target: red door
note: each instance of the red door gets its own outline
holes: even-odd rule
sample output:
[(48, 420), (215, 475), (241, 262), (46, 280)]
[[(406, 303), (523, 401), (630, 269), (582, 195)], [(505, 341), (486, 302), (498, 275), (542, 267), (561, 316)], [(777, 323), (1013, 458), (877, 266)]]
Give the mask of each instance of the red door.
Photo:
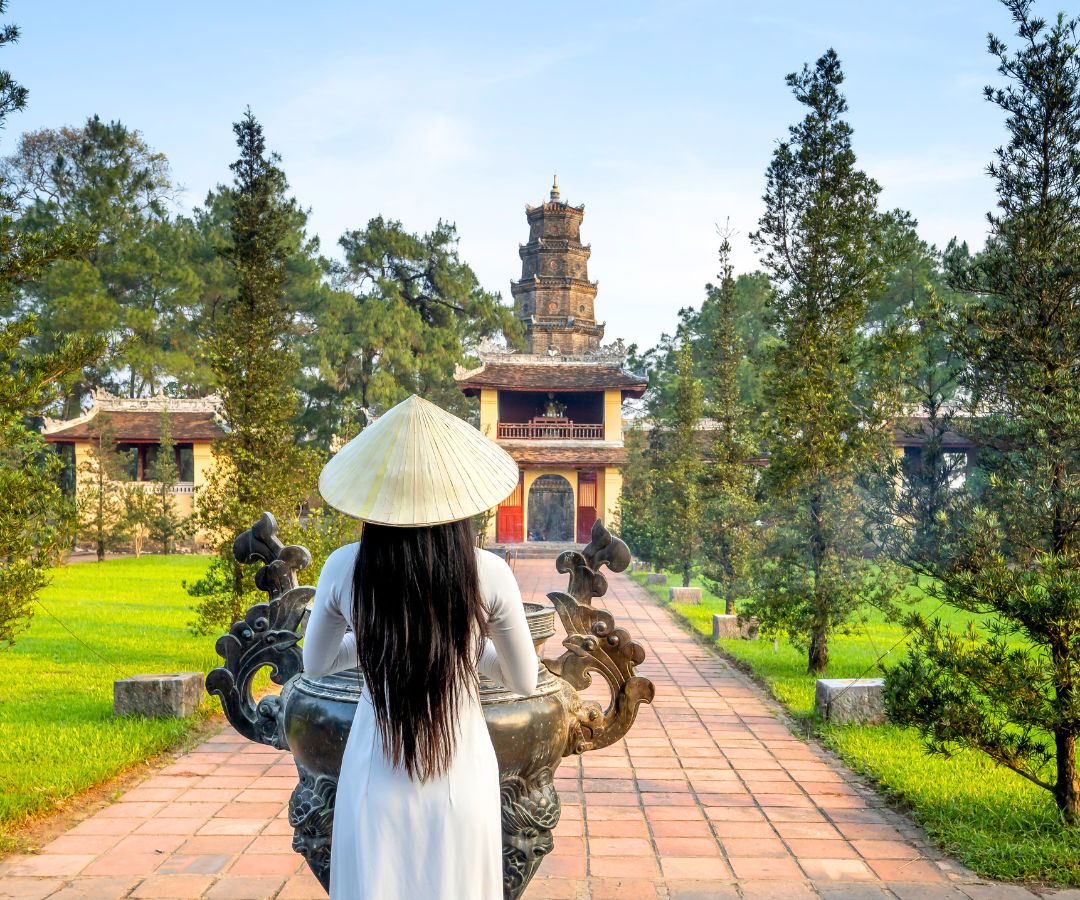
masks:
[(597, 473), (593, 471), (581, 471), (578, 475), (577, 543), (588, 543), (591, 538), (591, 529), (597, 517), (596, 507), (597, 485)]
[(500, 504), (497, 511), (496, 536), (499, 543), (521, 543), (524, 537), (523, 520), (523, 472), (519, 476), (519, 482), (513, 493)]

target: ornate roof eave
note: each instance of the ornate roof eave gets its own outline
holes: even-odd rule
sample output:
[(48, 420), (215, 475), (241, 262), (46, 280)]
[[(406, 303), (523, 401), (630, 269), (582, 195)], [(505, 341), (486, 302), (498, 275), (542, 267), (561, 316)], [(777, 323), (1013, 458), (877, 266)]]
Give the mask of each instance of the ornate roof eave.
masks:
[(527, 217), (533, 217), (540, 213), (548, 212), (567, 213), (577, 216), (583, 216), (585, 209), (585, 204), (576, 206), (560, 201), (547, 201), (538, 206), (532, 206), (526, 202), (525, 206)]
[(581, 290), (591, 290), (595, 293), (598, 289), (599, 282), (586, 279), (581, 279), (570, 276), (535, 275), (530, 279), (521, 279), (517, 281), (511, 280), (511, 290), (526, 291), (541, 289), (552, 289), (577, 288)]
[(222, 400), (219, 395), (213, 394), (197, 398), (175, 398), (160, 394), (149, 397), (133, 398), (119, 397), (101, 389), (96, 389), (91, 393), (92, 405), (86, 412), (75, 418), (62, 420), (45, 417), (42, 431), (42, 435), (55, 435), (89, 422), (101, 412), (145, 413), (159, 415), (163, 412), (176, 413), (210, 413), (218, 423), (222, 424), (221, 414)]

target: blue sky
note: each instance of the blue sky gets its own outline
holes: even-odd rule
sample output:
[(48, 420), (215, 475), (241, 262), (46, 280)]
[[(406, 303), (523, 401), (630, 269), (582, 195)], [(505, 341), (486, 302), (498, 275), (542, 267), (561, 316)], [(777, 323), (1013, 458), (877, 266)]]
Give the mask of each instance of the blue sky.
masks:
[[(649, 345), (674, 324), (679, 307), (700, 304), (704, 283), (715, 276), (716, 224), (731, 220), (739, 270), (757, 266), (746, 236), (760, 216), (764, 173), (775, 143), (802, 114), (782, 79), (832, 46), (842, 58), (859, 162), (883, 184), (883, 204), (911, 210), (925, 239), (943, 246), (954, 234), (979, 246), (994, 196), (984, 168), (1003, 136), (1001, 115), (981, 97), (981, 86), (996, 78), (985, 35), (1013, 36), (1006, 10), (991, 0), (884, 2), (880, 0), (772, 0), (765, 2), (442, 3), (244, 0), (214, 2), (10, 0), (8, 18), (23, 28), (22, 42), (1, 61), (31, 91), (28, 111), (10, 119), (1, 152), (24, 130), (80, 123), (94, 113), (140, 130), (150, 144), (168, 155), (186, 207), (196, 205), (213, 185), (226, 180), (235, 151), (230, 124), (251, 104), (328, 253), (336, 254), (339, 235), (378, 214), (399, 219), (411, 230), (429, 229), (440, 217), (458, 224), (462, 253), (487, 287), (509, 298), (508, 283), (521, 274), (516, 245), (527, 237), (523, 206), (545, 198), (555, 169), (566, 201), (587, 204), (582, 236), (594, 248), (589, 274), (599, 281), (598, 316), (608, 322), (607, 335)], [(1051, 17), (1060, 7), (1041, 0), (1040, 13)]]

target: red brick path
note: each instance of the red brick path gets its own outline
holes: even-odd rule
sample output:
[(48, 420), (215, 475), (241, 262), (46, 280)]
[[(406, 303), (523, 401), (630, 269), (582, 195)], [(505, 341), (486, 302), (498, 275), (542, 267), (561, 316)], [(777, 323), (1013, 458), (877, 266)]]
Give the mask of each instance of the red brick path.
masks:
[[(1035, 895), (1018, 887), (982, 883), (926, 845), (908, 821), (884, 808), (876, 795), (820, 750), (795, 739), (758, 687), (688, 636), (629, 578), (614, 575), (603, 603), (646, 649), (647, 661), (639, 670), (657, 685), (654, 705), (641, 707), (637, 723), (624, 743), (562, 763), (556, 779), (564, 807), (554, 846), (526, 894), (527, 900), (586, 900), (656, 898), (884, 898), (1030, 898)], [(0, 864), (0, 897), (106, 900), (113, 898), (272, 898), (300, 900), (326, 897), (292, 849), (285, 809), (296, 775), (288, 754), (245, 742), (229, 729), (165, 768), (34, 855), (15, 856)], [(549, 560), (521, 560), (515, 570), (526, 597), (566, 586)], [(549, 656), (559, 651), (555, 640), (546, 648)]]

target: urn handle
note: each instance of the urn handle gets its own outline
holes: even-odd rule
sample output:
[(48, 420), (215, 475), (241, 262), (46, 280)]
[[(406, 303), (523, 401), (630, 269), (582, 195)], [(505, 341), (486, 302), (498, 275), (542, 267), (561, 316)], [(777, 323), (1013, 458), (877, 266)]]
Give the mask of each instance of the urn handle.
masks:
[(592, 700), (582, 700), (575, 695), (569, 698), (573, 718), (564, 755), (603, 748), (622, 738), (633, 724), (640, 703), (652, 701), (655, 691), (652, 681), (636, 674), (635, 667), (644, 661), (645, 651), (625, 629), (616, 626), (613, 617), (608, 611), (592, 606), (592, 600), (605, 594), (609, 584), (599, 568), (606, 565), (612, 572), (621, 572), (629, 566), (631, 559), (626, 543), (612, 535), (599, 519), (593, 525), (590, 543), (581, 551), (565, 551), (556, 560), (557, 571), (570, 575), (568, 591), (548, 593), (559, 615), (567, 635), (563, 642), (566, 652), (556, 659), (544, 659), (544, 665), (579, 691), (592, 684), (592, 673), (600, 673), (610, 689), (611, 699), (606, 709)]
[(206, 676), (207, 692), (219, 697), (228, 720), (239, 733), (250, 740), (271, 745), (279, 749), (288, 749), (282, 726), (283, 705), (280, 696), (268, 695), (256, 703), (252, 691), (253, 677), (264, 667), (270, 667), (272, 681), (282, 686), (302, 670), (302, 654), (298, 644), (308, 601), (314, 594), (314, 587), (299, 585), (296, 573), (311, 563), (308, 549), (294, 545), (285, 546), (277, 536), (278, 525), (272, 514), (265, 511), (256, 523), (237, 537), (233, 544), (234, 557), (241, 564), (264, 563), (255, 574), (255, 585), (269, 595), (269, 601), (256, 604), (217, 641), (215, 649), (225, 662)]

